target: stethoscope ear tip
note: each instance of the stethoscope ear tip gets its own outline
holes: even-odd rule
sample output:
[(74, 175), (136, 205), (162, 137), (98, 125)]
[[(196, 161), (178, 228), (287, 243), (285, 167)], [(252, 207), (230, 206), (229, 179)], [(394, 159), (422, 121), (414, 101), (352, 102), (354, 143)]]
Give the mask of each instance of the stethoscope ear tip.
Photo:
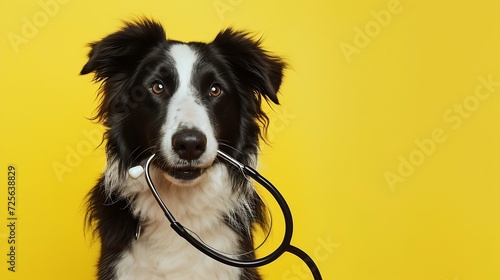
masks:
[(129, 169), (128, 173), (130, 177), (132, 177), (134, 179), (138, 179), (144, 172), (144, 168), (140, 165), (136, 166), (135, 166)]

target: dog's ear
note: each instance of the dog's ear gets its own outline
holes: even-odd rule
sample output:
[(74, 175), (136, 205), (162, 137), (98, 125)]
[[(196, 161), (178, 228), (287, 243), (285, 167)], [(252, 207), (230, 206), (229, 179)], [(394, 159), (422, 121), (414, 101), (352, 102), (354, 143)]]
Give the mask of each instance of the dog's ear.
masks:
[(104, 80), (115, 75), (124, 74), (130, 74), (137, 66), (146, 53), (151, 49), (166, 41), (166, 36), (164, 30), (160, 24), (152, 20), (147, 19), (143, 19), (133, 22), (128, 22), (121, 30), (106, 37), (100, 41), (96, 42), (90, 44), (91, 50), (88, 55), (89, 59), (83, 68), (80, 73), (82, 75), (95, 72), (95, 80), (98, 81)]
[(286, 65), (281, 58), (266, 51), (261, 48), (260, 40), (254, 40), (249, 33), (236, 31), (231, 29), (227, 29), (218, 34), (212, 43), (216, 47), (217, 51), (223, 55), (229, 62), (237, 77), (247, 83), (246, 85), (252, 87), (252, 90), (259, 93), (276, 104), (279, 104), (277, 94), (283, 79), (283, 71)]

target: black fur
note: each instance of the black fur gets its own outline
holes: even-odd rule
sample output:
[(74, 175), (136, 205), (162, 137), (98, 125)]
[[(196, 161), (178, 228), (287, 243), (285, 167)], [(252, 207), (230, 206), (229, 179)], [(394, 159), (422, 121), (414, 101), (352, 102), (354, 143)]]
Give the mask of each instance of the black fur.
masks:
[(113, 273), (110, 268), (114, 267), (114, 263), (120, 256), (124, 248), (129, 246), (135, 235), (138, 221), (130, 212), (128, 208), (128, 203), (125, 199), (120, 199), (117, 193), (106, 194), (105, 191), (103, 178), (101, 178), (97, 184), (88, 195), (88, 208), (87, 217), (88, 223), (95, 226), (94, 230), (101, 242), (101, 252), (99, 260), (98, 279), (113, 279)]
[[(94, 73), (94, 82), (100, 82), (100, 104), (94, 117), (105, 126), (106, 152), (109, 160), (117, 162), (119, 167), (117, 177), (124, 179), (129, 168), (138, 164), (153, 153), (162, 153), (156, 149), (160, 140), (159, 128), (166, 117), (165, 109), (169, 96), (152, 96), (148, 88), (151, 83), (160, 76), (169, 92), (174, 92), (177, 86), (174, 67), (164, 54), (170, 46), (181, 42), (166, 39), (165, 32), (159, 23), (146, 19), (126, 24), (121, 30), (106, 37), (100, 41), (90, 44), (89, 59), (80, 74)], [(227, 29), (219, 33), (211, 43), (187, 42), (204, 57), (195, 70), (195, 76), (201, 79), (194, 82), (201, 92), (214, 80), (222, 84), (227, 94), (217, 99), (202, 98), (203, 105), (207, 107), (211, 115), (220, 149), (247, 165), (257, 155), (260, 137), (267, 127), (268, 119), (261, 108), (262, 99), (278, 104), (277, 93), (281, 84), (285, 65), (279, 57), (269, 54), (260, 47), (260, 41), (254, 39), (247, 33)], [(87, 222), (94, 230), (101, 243), (101, 252), (98, 268), (98, 279), (113, 279), (115, 262), (123, 251), (133, 242), (138, 222), (129, 209), (131, 197), (122, 197), (119, 186), (105, 186), (104, 174), (88, 196)], [(242, 252), (253, 247), (253, 240), (242, 230), (248, 222), (266, 226), (266, 221), (261, 200), (251, 196), (252, 206), (251, 213), (236, 213), (232, 220), (239, 221), (243, 225), (232, 225), (239, 234)], [(233, 185), (233, 191), (245, 195), (255, 196), (241, 191), (246, 180), (228, 164)], [(245, 269), (240, 280), (253, 280), (261, 279), (255, 269)], [(248, 258), (256, 257), (250, 254)]]

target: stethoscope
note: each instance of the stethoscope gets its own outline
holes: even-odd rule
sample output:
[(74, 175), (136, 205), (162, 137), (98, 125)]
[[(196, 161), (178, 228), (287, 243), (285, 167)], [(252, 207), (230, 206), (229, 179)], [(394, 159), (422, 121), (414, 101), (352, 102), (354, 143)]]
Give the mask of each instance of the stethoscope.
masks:
[(161, 198), (150, 176), (149, 167), (156, 154), (151, 155), (145, 163), (144, 172), (147, 183), (153, 195), (169, 221), (171, 226), (178, 235), (182, 237), (198, 250), (211, 258), (227, 265), (243, 268), (250, 267), (258, 267), (266, 265), (274, 261), (286, 252), (292, 253), (304, 261), (310, 270), (315, 280), (322, 279), (319, 269), (311, 258), (305, 252), (291, 244), (293, 229), (293, 221), (290, 209), (285, 199), (275, 187), (264, 177), (252, 168), (241, 163), (222, 151), (218, 150), (218, 155), (223, 159), (230, 163), (241, 171), (243, 175), (251, 178), (261, 185), (274, 197), (281, 209), (285, 223), (285, 231), (283, 239), (280, 245), (271, 253), (266, 256), (252, 260), (245, 260), (232, 258), (212, 248), (190, 234), (190, 231), (177, 221)]

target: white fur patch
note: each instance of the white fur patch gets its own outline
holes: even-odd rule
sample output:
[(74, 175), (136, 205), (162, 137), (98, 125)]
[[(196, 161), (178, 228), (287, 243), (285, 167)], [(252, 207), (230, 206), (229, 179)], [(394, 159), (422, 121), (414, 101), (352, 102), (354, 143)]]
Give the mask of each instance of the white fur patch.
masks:
[(214, 132), (207, 109), (203, 106), (199, 96), (192, 84), (193, 75), (193, 70), (198, 58), (197, 54), (190, 46), (181, 44), (171, 46), (168, 55), (173, 58), (178, 75), (179, 84), (168, 105), (166, 120), (162, 129), (163, 139), (161, 148), (164, 153), (171, 162), (182, 162), (172, 148), (172, 136), (181, 128), (194, 128), (204, 133), (207, 138), (206, 150), (196, 162), (199, 166), (206, 166), (211, 164), (216, 157), (218, 144), (214, 136)]

